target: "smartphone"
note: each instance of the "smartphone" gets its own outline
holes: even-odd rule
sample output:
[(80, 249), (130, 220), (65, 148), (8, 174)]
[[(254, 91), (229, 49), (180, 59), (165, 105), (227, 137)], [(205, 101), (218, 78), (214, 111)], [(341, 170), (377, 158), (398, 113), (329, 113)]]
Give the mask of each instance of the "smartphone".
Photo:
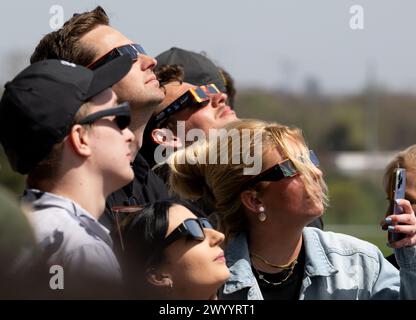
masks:
[[(400, 168), (395, 168), (392, 174), (389, 195), (389, 199), (390, 203), (389, 208), (389, 214), (401, 214), (403, 211), (401, 207), (396, 204), (395, 200), (400, 199), (405, 199), (406, 183), (406, 169)], [(393, 242), (398, 241), (402, 239), (407, 235), (400, 233), (388, 232), (388, 238), (389, 242)]]

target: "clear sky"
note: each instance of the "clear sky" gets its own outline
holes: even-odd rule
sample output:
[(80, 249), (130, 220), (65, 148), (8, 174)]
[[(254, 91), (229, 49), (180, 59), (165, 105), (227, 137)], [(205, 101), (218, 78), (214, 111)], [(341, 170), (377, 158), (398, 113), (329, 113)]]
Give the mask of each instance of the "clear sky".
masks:
[[(208, 1), (194, 0), (157, 1), (125, 0), (100, 1), (78, 0), (65, 1), (49, 0), (28, 1), (18, 0), (1, 0), (0, 5), (0, 80), (2, 84), (28, 63), (29, 56), (42, 36), (51, 31), (50, 22), (52, 15), (49, 11), (53, 5), (62, 5), (65, 21), (74, 13), (92, 9), (98, 4), (104, 7), (110, 17), (110, 23), (136, 42), (141, 43), (150, 55), (156, 55), (173, 46), (198, 51), (206, 51), (209, 56), (233, 75), (239, 88), (250, 87), (302, 89), (306, 79), (316, 78), (323, 91), (329, 93), (344, 93), (362, 89), (369, 77), (377, 80), (380, 84), (393, 90), (416, 92), (416, 47), (414, 37), (416, 26), (416, 0), (353, 0), (212, 0)], [(354, 14), (349, 11), (352, 5), (361, 5), (364, 13), (364, 29), (351, 30), (350, 21)], [(10, 60), (11, 55), (17, 58), (15, 63)]]

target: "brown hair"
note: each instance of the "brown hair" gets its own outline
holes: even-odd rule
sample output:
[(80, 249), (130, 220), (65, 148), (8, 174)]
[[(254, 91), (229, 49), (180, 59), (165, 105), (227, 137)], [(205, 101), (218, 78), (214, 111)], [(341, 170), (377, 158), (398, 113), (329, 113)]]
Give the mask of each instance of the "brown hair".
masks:
[(227, 101), (229, 105), (233, 110), (234, 108), (234, 103), (236, 92), (235, 83), (234, 85), (234, 80), (228, 72), (223, 69), (224, 68), (219, 67), (218, 69), (221, 76), (224, 82), (228, 99)]
[(165, 65), (155, 71), (155, 74), (159, 82), (162, 87), (167, 84), (171, 82), (177, 82), (182, 83), (184, 80), (184, 69), (182, 66), (175, 64), (171, 65)]
[[(239, 120), (227, 125), (227, 135), (219, 137), (219, 142), (210, 140), (195, 143), (175, 153), (170, 162), (171, 169), (170, 182), (171, 189), (182, 197), (188, 199), (211, 199), (215, 217), (219, 230), (225, 234), (226, 239), (240, 232), (248, 232), (249, 225), (240, 200), (241, 186), (253, 176), (244, 174), (244, 170), (248, 167), (244, 160), (248, 153), (255, 156), (256, 144), (262, 143), (262, 152), (261, 156), (273, 148), (279, 147), (282, 154), (293, 162), (295, 166), (301, 174), (307, 192), (312, 198), (319, 197), (327, 206), (327, 188), (322, 176), (317, 176), (309, 156), (300, 161), (298, 152), (293, 147), (293, 142), (305, 146), (305, 152), (308, 150), (300, 129), (275, 123), (269, 123), (258, 120)], [(261, 132), (261, 141), (256, 140), (255, 135), (250, 136), (248, 148), (234, 148), (234, 136), (242, 137), (247, 129), (252, 133)], [(202, 156), (206, 157), (216, 154), (216, 165), (197, 161), (194, 165), (185, 160)], [(224, 155), (224, 146), (229, 155), (225, 164), (222, 157)], [(264, 183), (259, 183), (256, 190), (261, 192)], [(321, 194), (317, 195), (317, 185), (319, 185)]]
[[(386, 167), (383, 179), (383, 185), (385, 189), (386, 195), (389, 196), (389, 192), (390, 186), (392, 182), (392, 173), (395, 168), (404, 168), (409, 171), (410, 170), (416, 170), (416, 145), (413, 145), (398, 153), (392, 161)], [(406, 189), (414, 187), (414, 181), (411, 181), (411, 179), (407, 178), (406, 183)], [(416, 200), (416, 199), (408, 199), (414, 201)]]
[(105, 11), (101, 6), (97, 6), (94, 10), (78, 14), (74, 14), (73, 17), (66, 22), (61, 29), (50, 33), (44, 36), (37, 46), (30, 59), (31, 63), (47, 59), (63, 59), (83, 66), (90, 64), (93, 60), (96, 54), (93, 45), (87, 47), (83, 47), (80, 42), (81, 37), (98, 26), (101, 25), (109, 25), (109, 19)]

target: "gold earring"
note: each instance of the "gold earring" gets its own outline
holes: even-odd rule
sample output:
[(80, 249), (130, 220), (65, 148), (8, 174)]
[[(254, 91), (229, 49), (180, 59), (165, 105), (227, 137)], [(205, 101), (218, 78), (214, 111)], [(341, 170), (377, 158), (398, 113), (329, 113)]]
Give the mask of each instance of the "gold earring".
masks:
[(265, 212), (265, 208), (262, 206), (260, 207), (259, 208), (260, 214), (259, 212), (258, 218), (260, 222), (264, 222), (265, 221), (267, 217)]

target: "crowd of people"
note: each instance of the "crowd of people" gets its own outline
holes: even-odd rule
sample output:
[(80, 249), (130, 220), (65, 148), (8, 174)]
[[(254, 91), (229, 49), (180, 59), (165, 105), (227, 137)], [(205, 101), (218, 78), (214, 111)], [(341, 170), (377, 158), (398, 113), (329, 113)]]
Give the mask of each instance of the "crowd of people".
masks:
[[(381, 223), (382, 229), (403, 234), (403, 239), (390, 243), (395, 255), (386, 259), (375, 245), (347, 235), (325, 231), (322, 216), (329, 202), (327, 186), (317, 156), (306, 143), (300, 128), (252, 119), (239, 119), (234, 108), (236, 91), (232, 77), (221, 67), (213, 63), (206, 55), (174, 47), (153, 58), (147, 55), (145, 49), (111, 26), (105, 10), (98, 5), (94, 10), (74, 15), (59, 29), (44, 36), (35, 49), (27, 67), (6, 84), (0, 103), (0, 142), (13, 170), (27, 176), (26, 187), (18, 203), (6, 192), (0, 189), (0, 298), (94, 299), (168, 299), (231, 300), (366, 299), (416, 299), (416, 234), (414, 168), (416, 157), (414, 145), (400, 153), (386, 169), (386, 186), (395, 167), (407, 168), (406, 199), (395, 200), (403, 213), (397, 215), (389, 211)], [(246, 173), (254, 169), (248, 159), (260, 163), (257, 172)]]

